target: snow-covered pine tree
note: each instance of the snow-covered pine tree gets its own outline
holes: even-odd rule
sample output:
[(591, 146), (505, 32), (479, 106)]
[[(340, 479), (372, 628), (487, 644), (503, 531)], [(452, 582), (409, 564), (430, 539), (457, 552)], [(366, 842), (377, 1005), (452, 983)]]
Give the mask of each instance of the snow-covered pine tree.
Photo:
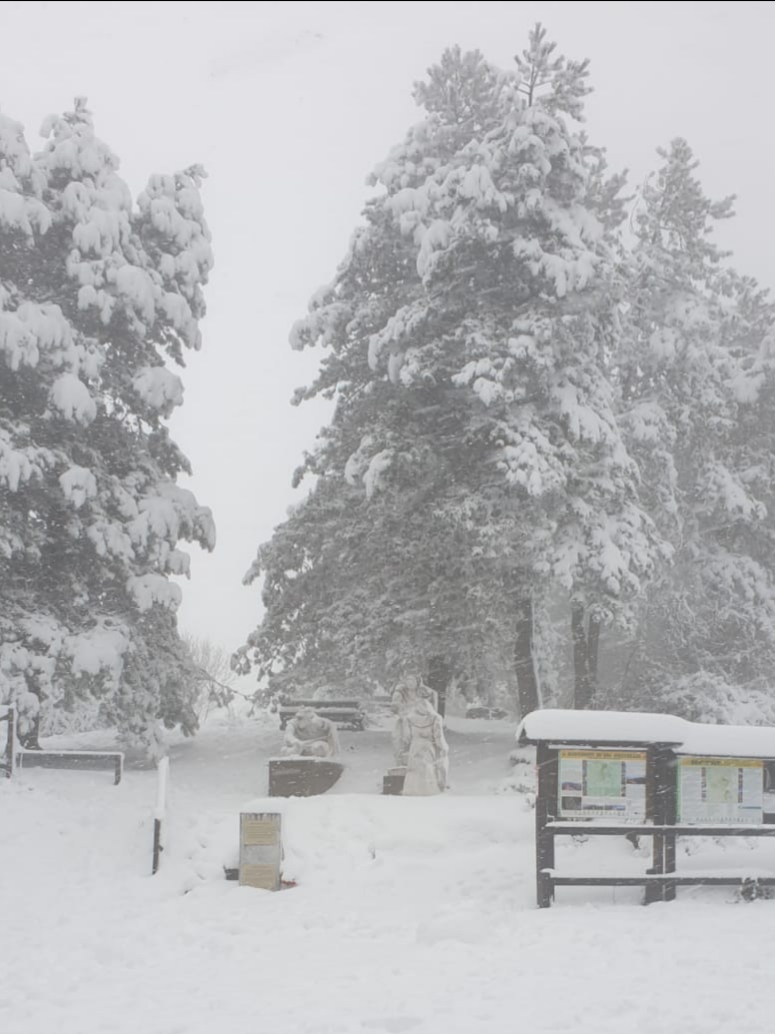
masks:
[(632, 301), (621, 364), (622, 418), (630, 449), (644, 473), (644, 499), (674, 551), (674, 561), (656, 581), (641, 613), (623, 687), (624, 700), (654, 708), (676, 710), (695, 719), (745, 721), (775, 715), (775, 702), (762, 692), (769, 685), (775, 657), (775, 588), (773, 556), (772, 485), (775, 428), (769, 408), (773, 387), (772, 343), (775, 310), (754, 282), (730, 270), (712, 236), (714, 222), (732, 215), (733, 197), (714, 203), (705, 196), (696, 174), (698, 163), (685, 140), (678, 139), (659, 152), (663, 165), (644, 187), (637, 214)]
[[(366, 208), (366, 226), (358, 232), (333, 284), (314, 297), (309, 316), (294, 329), (293, 344), (326, 346), (320, 377), (309, 391), (337, 397), (337, 414), (308, 465), (319, 475), (359, 483), (368, 514), (416, 508), (427, 523), (425, 536), (413, 527), (416, 567), (403, 567), (405, 580), (423, 570), (421, 539), (439, 541), (433, 526), (463, 529), (455, 564), (447, 567), (448, 597), (465, 598), (473, 565), (488, 592), (473, 621), (477, 633), (491, 625), (512, 654), (523, 712), (540, 703), (533, 635), (536, 603), (552, 582), (605, 618), (618, 615), (651, 572), (658, 538), (637, 499), (637, 472), (625, 449), (615, 420), (608, 368), (618, 346), (619, 282), (608, 230), (616, 221), (613, 190), (603, 177), (600, 157), (569, 124), (581, 116), (587, 66), (557, 57), (539, 25), (514, 73), (497, 72), (478, 56), (449, 51), (416, 93), (429, 114), (377, 170), (373, 181), (384, 189)], [(451, 642), (464, 640), (463, 612), (431, 608), (427, 585), (425, 607)], [(373, 552), (360, 565), (372, 584), (384, 570)], [(407, 522), (390, 533), (388, 556), (399, 557)], [(277, 579), (263, 630), (291, 580)], [(261, 556), (250, 576), (266, 570), (271, 553)], [(436, 480), (423, 471), (423, 464), (442, 473)], [(307, 571), (319, 558), (307, 556)], [(387, 606), (384, 591), (373, 596)], [(345, 522), (353, 508), (342, 507)]]
[[(456, 480), (463, 473), (461, 447), (457, 445), (453, 412), (447, 404), (444, 425), (452, 440), (449, 455), (438, 449), (440, 405), (432, 389), (411, 394), (383, 380), (367, 396), (369, 408), (379, 395), (385, 444), (395, 443), (398, 455), (385, 482), (380, 479), (380, 461), (374, 462), (367, 435), (351, 454), (343, 472), (321, 468), (314, 488), (262, 548), (247, 581), (264, 574), (265, 619), (249, 641), (259, 676), (272, 675), (275, 690), (302, 685), (306, 690), (331, 688), (354, 693), (387, 685), (406, 667), (430, 668), (433, 657), (447, 659), (460, 683), (473, 685), (509, 639), (509, 600), (495, 560), (504, 550), (491, 543), (485, 551), (487, 534), (493, 539), (493, 515)], [(394, 437), (387, 437), (387, 425), (394, 427)]]
[[(296, 482), (310, 472), (316, 479), (316, 488), (262, 549), (246, 580), (265, 574), (264, 599), (267, 615), (250, 642), (259, 677), (274, 672), (276, 685), (289, 681), (322, 687), (332, 682), (359, 690), (394, 674), (407, 645), (399, 634), (391, 636), (391, 620), (382, 608), (387, 601), (393, 613), (410, 613), (397, 602), (409, 592), (405, 581), (396, 597), (397, 578), (391, 578), (390, 571), (402, 575), (401, 550), (392, 550), (395, 529), (375, 530), (376, 503), (380, 501), (379, 458), (367, 472), (361, 463), (379, 421), (383, 439), (405, 440), (407, 415), (413, 411), (388, 380), (375, 379), (368, 363), (368, 342), (402, 303), (421, 290), (412, 242), (403, 237), (391, 216), (376, 199), (366, 207), (366, 225), (357, 231), (334, 285), (319, 292), (308, 317), (293, 328), (292, 343), (298, 348), (315, 343), (322, 335), (329, 347), (322, 360), (319, 376), (310, 388), (298, 393), (296, 401), (319, 394), (337, 399), (333, 423), (322, 431), (318, 446), (296, 474)], [(446, 55), (447, 71), (428, 86), (430, 106), (441, 105), (446, 95), (455, 114), (448, 122), (436, 115), (418, 133), (418, 148), (424, 147), (424, 132), (434, 139), (427, 151), (454, 151), (455, 142), (478, 109), (477, 96), (486, 96), (494, 73), (478, 54), (463, 55), (457, 50)], [(415, 620), (402, 623), (405, 629), (417, 629), (420, 606), (411, 609)], [(392, 582), (391, 592), (382, 591), (375, 578)], [(390, 518), (389, 505), (379, 508)], [(405, 494), (402, 512), (410, 508)]]
[[(322, 360), (319, 378), (299, 399), (316, 394), (337, 395), (336, 415), (296, 478), (309, 471), (317, 478), (316, 488), (261, 551), (246, 580), (265, 574), (266, 617), (250, 642), (259, 674), (284, 672), (276, 682), (348, 686), (353, 691), (378, 683), (383, 685), (408, 665), (423, 665), (432, 679), (445, 657), (461, 684), (487, 684), (483, 672), (499, 649), (483, 614), (508, 614), (509, 607), (476, 607), (478, 597), (496, 592), (503, 579), (489, 571), (487, 579), (473, 585), (473, 567), (482, 567), (486, 556), (477, 542), (493, 523), (473, 521), (474, 498), (446, 498), (462, 478), (463, 436), (454, 400), (463, 393), (447, 385), (436, 391), (427, 383), (410, 392), (373, 372), (368, 363), (368, 342), (402, 304), (423, 290), (416, 268), (416, 249), (377, 198), (366, 208), (367, 225), (358, 231), (334, 286), (319, 293), (309, 316), (294, 329), (294, 346), (310, 345), (323, 335), (330, 348)], [(504, 78), (475, 53), (465, 55), (455, 48), (416, 90), (431, 111), (415, 138), (419, 183), (443, 153), (453, 153), (479, 124)], [(379, 471), (395, 456), (387, 481)], [(501, 642), (509, 637), (508, 628), (500, 628)]]
[[(615, 194), (621, 180), (606, 181), (600, 156), (565, 121), (582, 117), (587, 65), (558, 58), (539, 25), (519, 61), (515, 91), (501, 90), (500, 124), (466, 145), (419, 187), (404, 186), (404, 164), (399, 153), (380, 170), (388, 205), (418, 245), (418, 268), (426, 289), (416, 303), (399, 313), (371, 343), (373, 360), (386, 352), (389, 373), (406, 385), (428, 377), (467, 387), (474, 397), (472, 413), (484, 446), (482, 461), (497, 460), (507, 487), (521, 503), (528, 497), (541, 504), (527, 516), (534, 548), (526, 550), (527, 569), (559, 580), (571, 594), (576, 654), (576, 699), (581, 707), (590, 700), (595, 685), (596, 634), (578, 634), (586, 613), (594, 630), (602, 619), (619, 618), (652, 570), (660, 541), (637, 499), (637, 470), (625, 451), (614, 415), (609, 371), (617, 349), (619, 289), (610, 232), (622, 214)], [(456, 323), (454, 337), (449, 331), (450, 315)]]
[(199, 193), (202, 170), (193, 168), (173, 176), (153, 176), (134, 204), (111, 151), (96, 136), (85, 103), (77, 100), (74, 112), (47, 121), (44, 149), (32, 156), (19, 124), (0, 116), (0, 699), (18, 704), (22, 730), (29, 732), (43, 711), (66, 706), (78, 694), (96, 694), (122, 732), (150, 742), (158, 719), (193, 729), (192, 686), (184, 685), (181, 651), (174, 616), (181, 592), (170, 576), (188, 574), (188, 558), (177, 546), (181, 540), (196, 541), (209, 550), (215, 542), (211, 514), (175, 482), (189, 464), (170, 437), (165, 420), (182, 399), (182, 381), (169, 365), (183, 365), (184, 351), (200, 346), (198, 322), (204, 312), (202, 289), (213, 260)]

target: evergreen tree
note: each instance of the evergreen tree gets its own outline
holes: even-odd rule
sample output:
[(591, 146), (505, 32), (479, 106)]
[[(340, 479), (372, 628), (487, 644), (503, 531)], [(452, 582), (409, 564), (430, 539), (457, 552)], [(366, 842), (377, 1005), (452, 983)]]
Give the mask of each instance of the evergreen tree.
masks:
[(97, 693), (106, 713), (126, 733), (150, 743), (157, 718), (191, 730), (195, 723), (174, 616), (181, 592), (170, 576), (188, 574), (188, 558), (177, 546), (184, 539), (212, 549), (215, 536), (210, 512), (175, 481), (189, 463), (169, 436), (165, 420), (182, 400), (182, 382), (169, 364), (182, 366), (185, 350), (201, 347), (198, 323), (204, 312), (202, 290), (213, 260), (199, 193), (202, 171), (195, 167), (174, 176), (153, 176), (135, 206), (111, 151), (96, 136), (85, 103), (77, 101), (74, 111), (45, 124), (45, 149), (32, 156), (19, 124), (0, 116), (0, 697), (19, 705), (22, 731), (30, 735), (41, 709), (65, 705), (74, 694)]
[[(390, 424), (401, 431), (395, 441), (413, 442), (413, 448), (400, 451), (384, 482), (380, 478), (380, 461), (370, 455), (368, 438), (350, 457), (343, 474), (321, 472), (313, 491), (277, 530), (270, 543), (263, 546), (247, 581), (264, 574), (265, 620), (251, 639), (259, 676), (274, 675), (274, 688), (336, 688), (356, 693), (387, 686), (407, 667), (431, 668), (433, 658), (444, 658), (459, 684), (472, 687), (492, 665), (509, 634), (504, 616), (510, 612), (505, 585), (496, 568), (492, 514), (459, 483), (461, 450), (454, 448), (450, 457), (433, 450), (429, 432), (438, 433), (439, 409), (431, 391), (424, 392), (426, 404), (384, 381), (375, 390), (382, 398), (380, 413), (390, 413)], [(451, 432), (453, 419), (447, 412), (446, 430)]]
[(659, 152), (664, 164), (645, 187), (638, 212), (631, 313), (622, 364), (623, 423), (628, 432), (629, 448), (643, 470), (647, 504), (672, 547), (673, 559), (645, 601), (635, 640), (636, 656), (629, 667), (623, 693), (649, 708), (678, 710), (693, 718), (742, 720), (738, 708), (767, 685), (775, 658), (775, 604), (772, 555), (772, 461), (775, 427), (769, 414), (773, 369), (769, 351), (775, 311), (753, 281), (736, 275), (711, 237), (714, 222), (732, 216), (733, 197), (712, 203), (705, 195), (695, 174), (698, 164), (685, 140), (678, 139)]
[[(625, 450), (614, 412), (614, 394), (608, 371), (618, 348), (621, 285), (611, 230), (617, 220), (614, 185), (606, 181), (602, 159), (572, 127), (588, 91), (586, 65), (556, 57), (538, 25), (514, 73), (497, 72), (476, 55), (447, 52), (415, 93), (429, 114), (377, 170), (373, 181), (384, 189), (366, 208), (366, 226), (358, 232), (333, 284), (314, 297), (309, 316), (294, 329), (294, 346), (322, 345), (328, 350), (311, 393), (337, 397), (336, 416), (306, 466), (323, 479), (348, 479), (362, 490), (361, 511), (343, 505), (322, 547), (333, 541), (340, 522), (371, 523), (394, 567), (389, 578), (379, 551), (364, 548), (342, 579), (335, 568), (325, 582), (333, 599), (341, 598), (350, 582), (387, 587), (368, 596), (402, 612), (401, 586), (416, 584), (417, 613), (432, 615), (444, 651), (467, 640), (466, 599), (475, 600), (475, 638), (491, 628), (500, 654), (508, 642), (523, 713), (541, 702), (534, 643), (535, 617), (547, 584), (561, 584), (578, 605), (601, 620), (618, 617), (651, 573), (659, 543), (655, 528), (638, 503), (636, 468)], [(297, 578), (273, 577), (274, 540), (250, 574), (268, 571), (267, 617), (252, 643), (261, 664), (267, 628), (296, 645), (295, 608), (280, 630), (272, 615), (284, 613), (283, 594), (296, 595)], [(321, 550), (310, 550), (301, 523), (292, 519), (281, 532), (303, 551), (306, 576), (322, 561)], [(428, 542), (446, 550), (444, 571), (428, 569)], [(418, 625), (417, 648), (435, 652), (431, 624)], [(313, 626), (317, 597), (304, 594), (304, 605)], [(356, 638), (341, 616), (336, 619), (340, 639)], [(585, 692), (594, 675), (587, 657)]]

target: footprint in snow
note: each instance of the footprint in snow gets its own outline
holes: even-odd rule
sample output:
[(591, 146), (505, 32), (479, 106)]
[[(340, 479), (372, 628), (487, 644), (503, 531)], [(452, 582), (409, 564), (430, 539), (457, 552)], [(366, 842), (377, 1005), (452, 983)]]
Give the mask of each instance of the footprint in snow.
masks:
[(388, 1032), (388, 1034), (401, 1034), (418, 1026), (422, 1021), (420, 1018), (408, 1016), (403, 1017), (399, 1016), (363, 1020), (362, 1025), (365, 1029)]

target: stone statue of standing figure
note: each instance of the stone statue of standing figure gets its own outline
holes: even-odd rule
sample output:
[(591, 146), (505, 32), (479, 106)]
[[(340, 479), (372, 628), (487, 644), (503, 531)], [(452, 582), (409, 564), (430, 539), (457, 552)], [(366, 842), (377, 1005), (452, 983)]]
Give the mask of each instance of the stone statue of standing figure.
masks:
[(448, 772), (448, 746), (444, 735), (443, 722), (435, 707), (435, 694), (418, 676), (410, 675), (398, 682), (392, 696), (392, 705), (398, 716), (393, 733), (393, 743), (397, 766), (405, 771), (403, 795), (429, 795), (441, 793), (446, 789)]

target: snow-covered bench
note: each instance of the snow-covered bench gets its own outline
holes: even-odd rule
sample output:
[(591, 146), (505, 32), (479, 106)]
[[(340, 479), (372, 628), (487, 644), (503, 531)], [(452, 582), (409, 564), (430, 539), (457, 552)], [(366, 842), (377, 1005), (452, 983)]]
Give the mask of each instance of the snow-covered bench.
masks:
[(118, 785), (122, 780), (124, 757), (123, 752), (113, 751), (89, 751), (30, 749), (20, 747), (16, 738), (15, 711), (13, 707), (9, 707), (4, 714), (0, 715), (0, 723), (7, 723), (7, 736), (5, 749), (0, 754), (0, 770), (5, 772), (6, 777), (10, 778), (16, 769), (27, 768), (40, 768), (90, 770), (108, 770), (114, 773), (114, 785)]
[(285, 729), (287, 724), (296, 714), (300, 707), (310, 707), (319, 715), (328, 719), (341, 728), (345, 727), (360, 731), (364, 729), (365, 715), (358, 700), (323, 700), (297, 699), (291, 700), (286, 698), (279, 701), (277, 708), (281, 729)]
[(124, 754), (119, 752), (74, 751), (53, 750), (16, 750), (16, 769), (37, 768), (87, 770), (105, 770), (112, 771), (114, 775), (114, 785), (118, 785), (121, 781), (123, 770)]

